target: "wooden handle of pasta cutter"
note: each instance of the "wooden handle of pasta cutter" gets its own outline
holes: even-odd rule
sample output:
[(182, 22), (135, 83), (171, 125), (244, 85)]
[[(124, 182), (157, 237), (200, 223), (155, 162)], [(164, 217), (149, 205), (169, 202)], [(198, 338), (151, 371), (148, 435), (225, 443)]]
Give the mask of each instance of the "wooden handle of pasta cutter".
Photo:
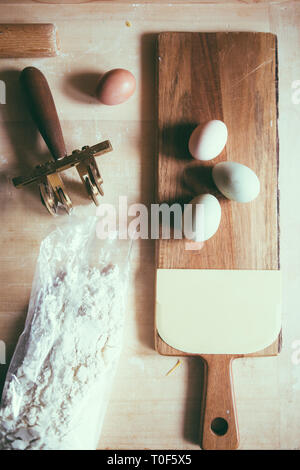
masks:
[(45, 77), (41, 71), (34, 67), (27, 67), (21, 72), (20, 81), (27, 98), (28, 103), (31, 114), (54, 159), (56, 160), (66, 155), (66, 149), (60, 123), (53, 98), (52, 94), (47, 81)]
[(217, 355), (209, 355), (202, 357), (205, 361), (205, 382), (206, 394), (204, 398), (200, 442), (202, 449), (211, 450), (233, 450), (238, 448), (239, 442), (239, 437), (232, 377), (232, 361), (235, 356), (229, 355)]

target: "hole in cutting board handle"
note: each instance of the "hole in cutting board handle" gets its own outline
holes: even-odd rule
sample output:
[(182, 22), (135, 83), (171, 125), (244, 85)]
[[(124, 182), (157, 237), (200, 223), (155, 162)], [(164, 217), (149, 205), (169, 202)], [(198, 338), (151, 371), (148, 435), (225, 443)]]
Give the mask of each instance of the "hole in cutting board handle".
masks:
[(218, 417), (211, 422), (211, 430), (218, 436), (222, 436), (226, 434), (228, 430), (228, 423), (224, 418)]

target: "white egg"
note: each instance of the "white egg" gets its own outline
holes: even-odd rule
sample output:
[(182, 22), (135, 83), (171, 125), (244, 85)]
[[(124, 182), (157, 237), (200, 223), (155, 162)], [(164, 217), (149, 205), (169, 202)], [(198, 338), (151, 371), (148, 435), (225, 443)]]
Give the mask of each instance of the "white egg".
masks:
[(186, 205), (184, 212), (184, 232), (185, 238), (199, 242), (203, 242), (209, 239), (217, 232), (221, 218), (221, 207), (216, 197), (210, 194), (202, 194), (191, 200), (189, 204)]
[(196, 159), (204, 161), (210, 160), (216, 157), (221, 153), (225, 146), (227, 141), (228, 136), (228, 132), (225, 123), (219, 120), (211, 120), (205, 124), (201, 124), (195, 128), (190, 137), (189, 142), (189, 150), (192, 156)]
[(258, 195), (260, 191), (260, 183), (256, 174), (248, 167), (242, 164), (235, 162), (220, 162), (214, 166), (212, 173), (213, 179), (220, 192), (229, 199), (241, 202), (249, 202), (255, 199)]

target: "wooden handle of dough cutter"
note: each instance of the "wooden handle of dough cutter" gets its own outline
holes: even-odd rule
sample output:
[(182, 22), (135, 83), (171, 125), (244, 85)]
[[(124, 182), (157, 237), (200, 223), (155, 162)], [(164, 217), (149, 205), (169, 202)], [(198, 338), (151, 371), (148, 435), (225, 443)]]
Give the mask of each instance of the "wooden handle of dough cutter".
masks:
[(53, 157), (56, 160), (66, 155), (66, 149), (58, 116), (52, 94), (47, 81), (45, 77), (41, 71), (34, 67), (27, 67), (21, 72), (20, 81), (27, 98), (28, 104), (33, 118)]
[(203, 356), (205, 363), (205, 381), (206, 395), (204, 399), (204, 404), (201, 427), (200, 445), (202, 449), (211, 450), (233, 450), (238, 448), (239, 442), (239, 436), (233, 388), (232, 373), (232, 361), (235, 356), (229, 355), (216, 355)]

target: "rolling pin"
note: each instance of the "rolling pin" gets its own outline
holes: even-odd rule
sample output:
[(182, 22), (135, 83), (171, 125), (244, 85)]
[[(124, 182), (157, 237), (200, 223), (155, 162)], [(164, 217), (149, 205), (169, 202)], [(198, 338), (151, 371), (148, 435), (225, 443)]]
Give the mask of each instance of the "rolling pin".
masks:
[(52, 24), (0, 24), (0, 58), (36, 58), (57, 56), (59, 48), (58, 36), (56, 26)]

